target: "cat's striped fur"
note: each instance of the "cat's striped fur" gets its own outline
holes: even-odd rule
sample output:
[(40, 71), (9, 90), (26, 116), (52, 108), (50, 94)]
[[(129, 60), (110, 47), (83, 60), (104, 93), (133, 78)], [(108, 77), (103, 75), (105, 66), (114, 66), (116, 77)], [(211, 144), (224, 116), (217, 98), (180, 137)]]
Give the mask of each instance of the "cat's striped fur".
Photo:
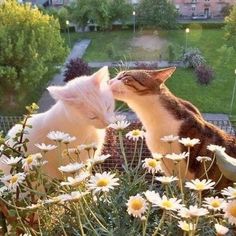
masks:
[[(195, 159), (198, 156), (207, 156), (212, 157), (212, 153), (205, 148), (210, 144), (214, 144), (222, 146), (226, 148), (226, 153), (233, 157), (236, 157), (236, 141), (235, 137), (230, 135), (204, 120), (198, 109), (192, 104), (173, 95), (164, 84), (164, 83), (171, 75), (174, 72), (175, 68), (169, 68), (155, 71), (141, 70), (132, 70), (119, 73), (110, 83), (113, 93), (116, 99), (124, 101), (135, 111), (145, 127), (147, 131), (147, 145), (152, 152), (156, 152), (167, 153), (169, 150), (167, 146), (159, 140), (161, 136), (172, 134), (181, 137), (199, 138), (201, 143), (191, 148), (189, 170), (188, 178), (198, 178), (203, 175), (204, 171), (203, 164)], [(221, 174), (215, 162), (208, 173), (210, 178), (216, 181), (218, 180)], [(219, 189), (232, 183), (223, 177), (216, 187)], [(183, 145), (177, 144), (172, 151), (177, 152), (187, 151)], [(172, 165), (169, 161), (166, 165)], [(182, 168), (186, 166), (184, 162)]]

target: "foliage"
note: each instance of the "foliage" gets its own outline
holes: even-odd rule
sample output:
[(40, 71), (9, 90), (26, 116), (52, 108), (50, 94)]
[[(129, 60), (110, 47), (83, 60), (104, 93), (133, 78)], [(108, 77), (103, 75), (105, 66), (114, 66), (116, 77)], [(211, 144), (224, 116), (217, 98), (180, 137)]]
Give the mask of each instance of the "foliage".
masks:
[(233, 7), (234, 6), (228, 3), (226, 3), (225, 6), (223, 6), (221, 10), (221, 14), (225, 17), (229, 15), (231, 10), (232, 10)]
[(47, 15), (43, 15), (37, 8), (33, 8), (28, 4), (19, 4), (15, 1), (9, 0), (0, 5), (0, 58), (0, 91), (5, 95), (1, 105), (6, 104), (10, 106), (15, 106), (16, 100), (19, 102), (35, 90), (49, 72), (56, 69), (54, 67), (63, 61), (67, 51), (64, 47), (62, 37), (61, 39), (59, 28), (58, 21)]
[(137, 18), (138, 24), (146, 26), (152, 26), (159, 27), (163, 29), (173, 29), (177, 27), (176, 19), (178, 15), (177, 10), (176, 12), (175, 6), (168, 1), (166, 0), (158, 0), (160, 1), (152, 0), (141, 0), (137, 8)]
[[(45, 235), (130, 235), (156, 235), (160, 233), (164, 235), (182, 235), (184, 231), (177, 225), (186, 217), (187, 222), (194, 225), (187, 234), (192, 236), (196, 235), (203, 236), (207, 235), (211, 236), (216, 235), (214, 224), (219, 222), (230, 228), (229, 236), (235, 229), (235, 224), (230, 226), (227, 217), (223, 214), (222, 206), (231, 202), (226, 197), (222, 197), (223, 205), (211, 204), (218, 209), (210, 210), (210, 205), (205, 204), (205, 199), (202, 191), (209, 196), (215, 196), (216, 192), (208, 187), (216, 183), (209, 181), (208, 185), (203, 181), (195, 185), (180, 176), (187, 170), (180, 170), (180, 161), (174, 160), (174, 174), (180, 178), (174, 178), (173, 182), (167, 183), (157, 181), (156, 177), (161, 175), (161, 160), (168, 157), (160, 154), (141, 160), (145, 134), (143, 130), (137, 129), (128, 132), (130, 124), (125, 122), (127, 128), (119, 128), (119, 120), (113, 126), (113, 132), (112, 143), (120, 146), (117, 161), (122, 163), (121, 170), (112, 168), (108, 172), (104, 172), (103, 157), (108, 161), (114, 157), (107, 155), (100, 156), (96, 162), (94, 154), (96, 149), (94, 145), (82, 145), (79, 150), (75, 148), (68, 148), (68, 142), (65, 151), (62, 146), (63, 140), (60, 136), (60, 141), (55, 141), (58, 147), (58, 160), (62, 161), (65, 156), (75, 164), (75, 159), (79, 159), (80, 151), (86, 151), (90, 158), (76, 170), (74, 169), (67, 173), (62, 170), (62, 179), (51, 179), (43, 173), (47, 152), (43, 151), (30, 155), (26, 154), (27, 147), (29, 140), (23, 138), (27, 121), (36, 110), (37, 106), (33, 105), (28, 108), (28, 113), (21, 124), (23, 128), (14, 139), (15, 143), (12, 147), (1, 135), (0, 140), (1, 145), (0, 156), (5, 155), (6, 161), (18, 160), (11, 167), (11, 175), (1, 177), (2, 185), (0, 193), (0, 200), (1, 208), (6, 219), (7, 227), (1, 229), (8, 231), (8, 235), (22, 234)], [(215, 159), (215, 152), (212, 150), (212, 157), (206, 157), (211, 160), (204, 164), (206, 177)], [(182, 138), (182, 143), (187, 152), (183, 156), (189, 155), (190, 149), (200, 141), (196, 139), (191, 140), (191, 146), (187, 146)], [(193, 204), (198, 209), (182, 216), (180, 210)], [(180, 142), (176, 138), (170, 142), (165, 138), (171, 148), (174, 142)], [(142, 203), (136, 200), (130, 201), (135, 195), (142, 199)], [(129, 139), (130, 145), (128, 149), (124, 144)], [(113, 155), (113, 150), (109, 147), (109, 152)], [(196, 218), (196, 212), (206, 212), (199, 214)], [(25, 194), (27, 196), (22, 199), (21, 194)], [(235, 215), (231, 218), (235, 222)], [(68, 135), (63, 134), (68, 140)]]
[(168, 49), (168, 58), (169, 62), (171, 62), (175, 60), (175, 55), (174, 46), (171, 44), (169, 44)]
[(213, 69), (208, 66), (204, 64), (200, 65), (195, 68), (195, 72), (197, 76), (198, 80), (198, 82), (202, 85), (206, 85), (210, 84), (210, 83), (212, 80), (214, 76)]
[(204, 62), (206, 62), (199, 49), (195, 48), (190, 48), (184, 53), (183, 58), (183, 62), (186, 67), (195, 68), (196, 68), (201, 65), (206, 63)]
[(157, 62), (155, 63), (156, 62), (152, 63), (136, 62), (135, 64), (135, 68), (137, 69), (152, 70), (158, 69), (158, 64)]
[(76, 22), (83, 28), (89, 23), (98, 24), (98, 26), (102, 28), (103, 29), (111, 29), (112, 27), (113, 22), (117, 21), (124, 22), (125, 19), (131, 15), (132, 10), (131, 5), (124, 0), (77, 0), (74, 4), (73, 3), (71, 8), (72, 14), (72, 19)]
[(79, 58), (75, 58), (77, 59), (71, 59), (66, 65), (66, 66), (63, 76), (64, 74), (64, 81), (67, 82), (77, 77), (84, 75), (89, 75), (91, 72), (91, 70), (86, 62)]
[(226, 22), (225, 31), (225, 37), (227, 46), (232, 47), (236, 50), (236, 5), (234, 5), (234, 6), (230, 12), (230, 15), (225, 18), (225, 24)]
[(178, 24), (179, 28), (186, 30), (184, 29), (189, 28), (191, 29), (193, 25), (193, 24), (198, 25), (200, 29), (220, 29), (224, 27), (225, 25), (225, 23), (223, 22), (198, 22), (196, 23), (182, 22)]

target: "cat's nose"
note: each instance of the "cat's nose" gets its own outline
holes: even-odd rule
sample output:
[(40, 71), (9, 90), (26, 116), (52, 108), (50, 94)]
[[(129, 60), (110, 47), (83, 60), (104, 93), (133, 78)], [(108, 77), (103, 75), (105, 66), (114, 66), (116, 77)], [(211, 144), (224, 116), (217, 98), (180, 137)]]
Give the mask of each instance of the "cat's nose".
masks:
[(115, 81), (113, 80), (109, 80), (108, 83), (108, 85), (113, 85), (111, 84)]

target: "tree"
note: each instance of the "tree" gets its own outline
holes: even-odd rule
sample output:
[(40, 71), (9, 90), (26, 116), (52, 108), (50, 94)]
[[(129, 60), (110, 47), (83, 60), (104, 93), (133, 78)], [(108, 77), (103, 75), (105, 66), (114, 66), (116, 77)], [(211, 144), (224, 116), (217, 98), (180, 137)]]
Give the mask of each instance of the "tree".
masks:
[(60, 34), (60, 27), (58, 21), (51, 17), (42, 13), (36, 8), (31, 7), (29, 4), (20, 4), (13, 0), (7, 0), (2, 4), (0, 6), (0, 91), (1, 95), (5, 95), (5, 99), (1, 99), (2, 104), (15, 105), (17, 99), (18, 103), (23, 97), (27, 96), (31, 93), (37, 91), (38, 85), (44, 80), (46, 75), (54, 69), (55, 71), (55, 66), (63, 61), (67, 52)]
[(236, 5), (234, 5), (234, 6), (230, 12), (230, 15), (225, 18), (225, 24), (226, 22), (225, 31), (225, 37), (227, 46), (232, 47), (236, 50)]
[(176, 28), (177, 24), (176, 19), (178, 15), (177, 10), (176, 12), (175, 6), (168, 1), (166, 0), (141, 0), (137, 8), (137, 20), (140, 25), (153, 26), (159, 27), (163, 29), (171, 29)]
[(232, 10), (233, 6), (228, 3), (221, 9), (221, 14), (225, 17), (229, 15), (231, 10)]

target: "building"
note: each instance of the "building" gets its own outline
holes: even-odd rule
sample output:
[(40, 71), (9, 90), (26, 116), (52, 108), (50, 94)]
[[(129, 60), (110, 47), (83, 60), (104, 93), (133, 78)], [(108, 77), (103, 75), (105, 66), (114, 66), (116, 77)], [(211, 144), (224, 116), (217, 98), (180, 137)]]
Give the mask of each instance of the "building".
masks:
[(204, 19), (211, 18), (219, 18), (223, 17), (222, 12), (221, 12), (224, 7), (228, 5), (232, 5), (236, 4), (236, 0), (173, 0), (171, 1), (179, 12), (179, 13), (182, 18)]

